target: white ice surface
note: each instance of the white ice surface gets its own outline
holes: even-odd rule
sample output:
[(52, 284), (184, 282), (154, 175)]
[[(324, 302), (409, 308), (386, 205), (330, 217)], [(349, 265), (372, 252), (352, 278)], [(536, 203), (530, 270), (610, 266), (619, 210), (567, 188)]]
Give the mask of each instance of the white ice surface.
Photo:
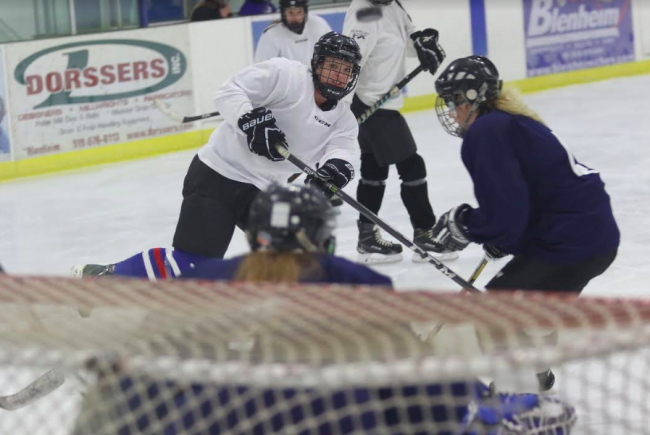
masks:
[[(183, 178), (196, 150), (125, 163), (98, 167), (0, 184), (0, 263), (12, 274), (66, 275), (74, 264), (115, 262), (148, 248), (170, 245), (179, 211)], [(617, 260), (604, 275), (592, 281), (582, 295), (650, 297), (650, 176), (650, 125), (648, 121), (650, 79), (648, 75), (559, 89), (525, 97), (572, 150), (581, 162), (600, 171), (613, 202), (614, 211), (622, 233), (622, 242)], [(437, 216), (461, 202), (475, 203), (470, 180), (460, 159), (460, 141), (442, 131), (432, 110), (406, 115), (427, 166), (430, 198)], [(57, 400), (67, 398), (74, 386), (67, 382), (61, 389), (31, 407), (0, 417), (2, 433), (51, 433), (51, 423), (62, 433), (66, 432), (78, 398), (53, 412)], [(425, 289), (431, 291), (457, 290), (458, 286), (429, 265), (411, 263), (411, 252), (406, 251), (404, 262), (376, 268), (390, 275), (399, 289)], [(399, 195), (399, 180), (393, 167), (380, 216), (408, 237), (412, 237), (412, 229)], [(353, 260), (356, 256), (356, 214), (350, 207), (342, 206), (338, 233), (338, 253)], [(0, 395), (10, 394), (33, 380), (48, 368), (31, 370), (12, 369), (10, 376), (3, 370)], [(482, 257), (481, 248), (472, 246), (462, 252), (460, 259), (447, 265), (462, 276), (468, 277)], [(612, 433), (596, 411), (582, 413), (580, 433)], [(237, 230), (227, 255), (232, 256), (248, 250), (243, 234)], [(482, 287), (507, 260), (489, 264), (476, 284)], [(626, 387), (620, 383), (611, 388), (624, 397)], [(642, 368), (628, 370), (647, 372), (647, 358), (641, 357)], [(585, 373), (578, 369), (586, 380), (601, 367)], [(558, 376), (558, 387), (571, 380)], [(634, 414), (630, 420), (641, 423), (645, 419)], [(346, 190), (354, 196), (356, 182)], [(650, 386), (639, 384), (646, 396)], [(593, 392), (600, 404), (602, 392)], [(12, 424), (21, 424), (20, 431)]]
[[(21, 180), (0, 184), (0, 261), (9, 273), (66, 275), (74, 264), (115, 262), (148, 248), (171, 245), (180, 206), (183, 177), (196, 150), (191, 150), (143, 160)], [(616, 262), (604, 275), (594, 280), (585, 291), (584, 295), (650, 296), (645, 284), (650, 277), (650, 126), (647, 121), (650, 103), (643, 91), (650, 89), (650, 76), (640, 76), (554, 90), (525, 97), (527, 101), (563, 139), (581, 162), (600, 171), (613, 202), (614, 211), (622, 233), (622, 244)], [(462, 202), (475, 203), (470, 179), (460, 159), (460, 140), (446, 134), (439, 125), (432, 110), (406, 115), (427, 166), (430, 198), (437, 216)], [(406, 250), (404, 262), (377, 268), (392, 277), (397, 287), (402, 289), (453, 290), (459, 287), (429, 265), (411, 263), (411, 252)], [(399, 195), (399, 178), (392, 167), (380, 217), (408, 237), (412, 238), (412, 229)], [(357, 237), (356, 212), (345, 205), (339, 218), (338, 253), (354, 260)], [(472, 246), (462, 252), (460, 260), (447, 264), (462, 276), (468, 277), (483, 255), (479, 246)], [(227, 256), (246, 252), (247, 246), (243, 234), (237, 229)], [(489, 264), (476, 284), (481, 287), (507, 260)], [(356, 189), (355, 181), (345, 190), (354, 196)]]

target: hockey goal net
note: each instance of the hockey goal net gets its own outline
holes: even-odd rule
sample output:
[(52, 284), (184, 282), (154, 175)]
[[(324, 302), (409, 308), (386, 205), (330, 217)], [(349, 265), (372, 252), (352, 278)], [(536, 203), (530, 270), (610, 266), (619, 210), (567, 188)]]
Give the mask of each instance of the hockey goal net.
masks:
[[(518, 293), (476, 296), (419, 292), (397, 293), (380, 288), (362, 287), (270, 285), (180, 281), (152, 283), (140, 280), (81, 280), (0, 276), (0, 407), (0, 434), (25, 434), (261, 434), (437, 434), (494, 433), (490, 427), (475, 425), (468, 416), (474, 402), (476, 384), (494, 382), (497, 391), (537, 391), (537, 373), (551, 368), (558, 380), (550, 392), (575, 408), (574, 434), (650, 434), (650, 303), (642, 300), (593, 299)], [(567, 434), (568, 429), (558, 428), (551, 432), (498, 432), (530, 434)]]

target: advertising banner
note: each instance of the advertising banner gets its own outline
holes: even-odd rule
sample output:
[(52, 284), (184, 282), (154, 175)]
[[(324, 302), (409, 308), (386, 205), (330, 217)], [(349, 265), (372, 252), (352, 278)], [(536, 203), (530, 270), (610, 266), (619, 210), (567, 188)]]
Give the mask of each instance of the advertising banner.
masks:
[(634, 61), (634, 37), (631, 0), (524, 0), (524, 18), (527, 65), (527, 75), (530, 77)]
[(3, 47), (0, 46), (0, 162), (4, 162), (10, 160), (11, 156), (11, 144), (9, 136), (8, 119), (8, 113), (7, 94), (5, 86), (6, 78), (4, 67)]
[(189, 46), (186, 26), (171, 26), (145, 31), (120, 32), (118, 39), (109, 34), (31, 42), (6, 47), (6, 72), (8, 76), (12, 136), (15, 160), (166, 135), (193, 129), (191, 124), (178, 124), (161, 114), (154, 106), (154, 99), (161, 99), (182, 113), (193, 113), (192, 79), (188, 60)]

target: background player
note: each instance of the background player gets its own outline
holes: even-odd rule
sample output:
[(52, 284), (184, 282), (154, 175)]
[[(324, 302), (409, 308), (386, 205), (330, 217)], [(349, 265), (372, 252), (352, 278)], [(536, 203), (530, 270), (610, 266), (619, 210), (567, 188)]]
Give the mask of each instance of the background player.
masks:
[[(444, 59), (444, 52), (438, 43), (438, 32), (432, 28), (418, 31), (399, 0), (353, 0), (346, 14), (343, 33), (358, 41), (362, 56), (362, 68), (352, 106), (352, 110), (357, 118), (406, 76), (405, 59), (407, 55), (417, 55), (424, 69), (434, 74)], [(432, 230), (435, 223), (435, 216), (429, 200), (425, 164), (417, 149), (415, 142), (407, 123), (398, 110), (403, 105), (403, 99), (401, 95), (387, 102), (360, 126), (359, 139), (361, 150), (361, 175), (357, 192), (357, 200), (376, 214), (380, 209), (389, 172), (389, 166), (395, 164), (401, 180), (401, 198), (409, 214), (414, 230), (414, 242), (423, 249), (436, 253), (440, 246), (433, 243)], [(359, 234), (358, 249), (360, 261), (371, 263), (384, 263), (402, 260), (402, 246), (383, 239), (378, 228), (363, 216), (358, 220)], [(356, 12), (374, 5), (382, 7), (383, 19), (372, 21), (359, 21)], [(456, 253), (444, 253), (438, 258), (448, 260), (458, 258)], [(420, 256), (413, 256), (415, 262)]]
[(381, 285), (392, 286), (391, 279), (366, 267), (333, 255), (335, 247), (335, 213), (325, 196), (315, 187), (283, 186), (272, 184), (268, 189), (258, 194), (252, 204), (246, 233), (252, 252), (246, 255), (228, 259), (207, 259), (173, 249), (155, 248), (133, 256), (119, 263), (106, 266), (88, 265), (73, 272), (78, 276), (123, 276), (148, 278), (152, 280), (180, 278), (293, 283), (298, 282)]
[(273, 23), (265, 29), (258, 43), (255, 53), (255, 62), (261, 62), (277, 57), (282, 57), (300, 62), (306, 66), (310, 66), (313, 55), (314, 46), (321, 36), (332, 31), (331, 27), (324, 19), (317, 15), (308, 16), (308, 0), (279, 0), (281, 20)]
[(461, 156), (473, 182), (478, 208), (463, 204), (444, 214), (435, 226), (436, 242), (453, 251), (462, 250), (471, 242), (484, 244), (484, 251), (494, 259), (513, 253), (514, 257), (485, 287), (490, 290), (511, 289), (580, 292), (591, 279), (603, 273), (615, 259), (620, 239), (620, 235), (604, 185), (597, 171), (580, 164), (537, 114), (528, 108), (512, 88), (500, 92), (500, 82), (491, 68), (484, 63), (470, 58), (461, 58), (449, 65), (436, 82), (438, 119), (448, 133), (463, 138)]

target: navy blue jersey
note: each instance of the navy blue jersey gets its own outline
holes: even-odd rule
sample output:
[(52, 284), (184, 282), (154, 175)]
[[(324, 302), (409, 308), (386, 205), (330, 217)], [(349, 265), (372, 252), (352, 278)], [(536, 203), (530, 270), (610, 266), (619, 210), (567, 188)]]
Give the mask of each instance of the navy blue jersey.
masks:
[(548, 127), (530, 118), (513, 115), (497, 110), (480, 117), (471, 125), (463, 142), (461, 151), (462, 159), (473, 181), (475, 194), (479, 207), (468, 212), (465, 219), (472, 242), (494, 244), (515, 255), (523, 255), (554, 263), (574, 263), (609, 253), (618, 247), (620, 234), (611, 209), (610, 199), (597, 172), (579, 163)]
[[(359, 284), (393, 286), (390, 278), (378, 273), (367, 267), (333, 255), (321, 254), (315, 254), (320, 265), (320, 269), (316, 269), (314, 273), (302, 279), (302, 283), (345, 284)], [(233, 280), (245, 255), (228, 259), (210, 259), (203, 261), (182, 275), (182, 278), (223, 280)]]
[[(223, 259), (209, 258), (169, 248), (152, 248), (115, 264), (114, 275), (121, 276), (147, 278), (151, 280), (179, 278), (184, 278), (218, 280), (233, 280), (244, 257), (240, 256), (229, 259)], [(308, 283), (359, 284), (392, 286), (391, 278), (378, 273), (367, 267), (336, 256), (324, 254), (315, 254), (321, 267), (315, 270), (313, 274), (304, 278), (301, 282)]]

